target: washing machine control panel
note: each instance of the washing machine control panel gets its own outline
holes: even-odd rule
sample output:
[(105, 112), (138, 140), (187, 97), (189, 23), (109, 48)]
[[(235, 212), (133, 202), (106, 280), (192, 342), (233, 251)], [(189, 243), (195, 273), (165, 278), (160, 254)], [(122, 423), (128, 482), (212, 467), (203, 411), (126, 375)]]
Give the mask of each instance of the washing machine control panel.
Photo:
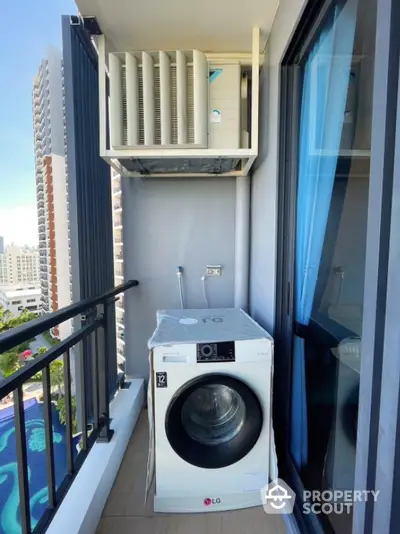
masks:
[(235, 342), (220, 342), (218, 343), (203, 343), (197, 344), (197, 363), (202, 363), (235, 362)]

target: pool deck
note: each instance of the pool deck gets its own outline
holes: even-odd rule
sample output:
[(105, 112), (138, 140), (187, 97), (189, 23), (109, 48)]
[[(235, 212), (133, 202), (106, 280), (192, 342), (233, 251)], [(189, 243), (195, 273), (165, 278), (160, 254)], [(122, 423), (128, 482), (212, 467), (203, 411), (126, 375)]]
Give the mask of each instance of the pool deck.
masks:
[[(33, 398), (37, 398), (41, 395), (43, 391), (41, 383), (35, 382), (24, 384), (23, 389), (24, 393), (23, 400), (25, 401)], [(13, 402), (12, 397), (13, 396), (9, 395), (10, 401), (4, 404), (0, 399), (0, 410), (7, 409), (5, 408), (13, 407)]]

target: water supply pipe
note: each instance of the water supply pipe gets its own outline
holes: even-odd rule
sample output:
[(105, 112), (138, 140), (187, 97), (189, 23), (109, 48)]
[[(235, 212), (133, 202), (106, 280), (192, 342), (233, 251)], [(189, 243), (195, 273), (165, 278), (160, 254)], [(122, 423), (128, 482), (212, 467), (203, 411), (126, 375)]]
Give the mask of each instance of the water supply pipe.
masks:
[(249, 267), (250, 245), (250, 176), (236, 178), (236, 198), (235, 221), (235, 253), (234, 276), (234, 307), (248, 310), (249, 286)]

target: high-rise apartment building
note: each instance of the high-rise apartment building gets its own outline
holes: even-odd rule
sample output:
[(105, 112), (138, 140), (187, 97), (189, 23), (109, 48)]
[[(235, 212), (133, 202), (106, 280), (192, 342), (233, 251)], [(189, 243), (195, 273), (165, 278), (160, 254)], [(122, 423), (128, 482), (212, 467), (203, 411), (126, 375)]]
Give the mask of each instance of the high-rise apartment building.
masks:
[(39, 254), (36, 248), (19, 247), (12, 245), (8, 245), (5, 250), (4, 253), (0, 254), (0, 285), (5, 286), (24, 283), (38, 283), (40, 278), (39, 263)]
[(4, 254), (4, 237), (0, 236), (0, 254)]
[[(121, 197), (121, 177), (113, 168), (111, 172), (112, 180), (112, 192), (113, 214), (114, 253), (114, 261), (115, 285), (123, 284), (124, 278), (123, 236), (122, 208)], [(118, 364), (123, 370), (125, 363), (125, 351), (124, 328), (124, 296), (121, 295), (116, 304), (116, 322), (117, 344), (117, 358)]]
[[(68, 187), (66, 157), (65, 114), (63, 87), (63, 73), (61, 52), (55, 48), (50, 48), (47, 56), (41, 64), (33, 85), (33, 105), (36, 181), (39, 245), (41, 294), (43, 309), (46, 312), (54, 311), (71, 303), (71, 284), (68, 205)], [(71, 331), (71, 324), (63, 324), (53, 333), (64, 339)]]

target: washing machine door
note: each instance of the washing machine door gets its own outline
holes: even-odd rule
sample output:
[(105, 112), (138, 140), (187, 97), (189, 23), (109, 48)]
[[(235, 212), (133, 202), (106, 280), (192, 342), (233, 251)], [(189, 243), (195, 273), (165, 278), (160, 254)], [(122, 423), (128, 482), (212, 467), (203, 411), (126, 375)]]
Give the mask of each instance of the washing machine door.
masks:
[(263, 421), (263, 416), (260, 402), (250, 387), (239, 380), (230, 376), (221, 374), (206, 374), (186, 383), (176, 394), (169, 405), (166, 415), (165, 426), (167, 437), (173, 449), (182, 459), (191, 464), (199, 467), (213, 469), (225, 467), (236, 463), (250, 452), (256, 443), (261, 432)]

